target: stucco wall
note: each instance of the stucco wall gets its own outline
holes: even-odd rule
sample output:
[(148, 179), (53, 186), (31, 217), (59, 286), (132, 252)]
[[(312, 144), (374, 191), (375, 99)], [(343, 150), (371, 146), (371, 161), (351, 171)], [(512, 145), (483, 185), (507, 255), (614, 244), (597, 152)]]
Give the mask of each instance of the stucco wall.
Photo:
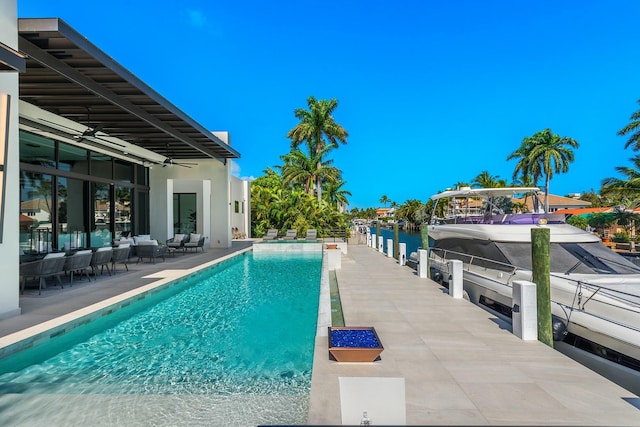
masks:
[[(3, 239), (0, 245), (0, 269), (3, 277), (0, 281), (0, 319), (20, 314), (19, 303), (19, 172), (18, 117), (18, 72), (1, 72), (0, 77), (0, 93), (7, 93), (11, 96), (8, 157), (5, 163), (7, 178), (7, 187), (4, 195), (5, 203), (5, 211)], [(12, 48), (17, 50), (17, 6), (15, 1), (0, 1), (0, 41)]]
[(150, 226), (152, 236), (160, 240), (165, 240), (173, 235), (173, 218), (172, 205), (174, 192), (192, 192), (197, 194), (197, 220), (198, 232), (203, 233), (206, 239), (205, 246), (226, 248), (231, 246), (230, 197), (230, 167), (216, 160), (198, 160), (196, 165), (189, 168), (174, 165), (170, 167), (154, 166), (150, 171), (150, 201), (151, 219)]

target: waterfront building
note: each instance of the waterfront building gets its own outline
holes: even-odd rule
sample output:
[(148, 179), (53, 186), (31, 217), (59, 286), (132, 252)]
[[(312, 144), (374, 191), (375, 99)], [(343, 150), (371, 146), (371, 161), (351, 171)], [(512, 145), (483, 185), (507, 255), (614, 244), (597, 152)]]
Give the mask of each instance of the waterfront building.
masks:
[[(60, 19), (17, 19), (17, 4), (12, 1), (2, 1), (0, 5), (0, 149), (2, 181), (0, 263), (4, 278), (0, 283), (0, 319), (20, 314), (18, 287), (20, 253), (40, 253), (75, 248), (108, 246), (123, 236), (149, 234), (161, 243), (179, 233), (198, 233), (205, 237), (205, 247), (231, 247), (232, 228), (249, 234), (249, 214), (248, 183), (232, 176), (233, 161), (241, 154), (231, 146), (227, 132), (212, 132), (187, 115)], [(1, 109), (2, 99), (7, 101), (8, 109)]]

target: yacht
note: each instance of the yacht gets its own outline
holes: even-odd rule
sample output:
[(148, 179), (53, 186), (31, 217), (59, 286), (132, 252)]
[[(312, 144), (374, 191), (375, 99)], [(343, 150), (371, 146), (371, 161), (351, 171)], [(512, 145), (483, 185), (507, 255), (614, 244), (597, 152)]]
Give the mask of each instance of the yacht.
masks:
[[(491, 188), (465, 188), (450, 190), (434, 195), (434, 212), (428, 225), (430, 272), (433, 279), (447, 286), (449, 281), (448, 260), (457, 259), (463, 262), (464, 297), (507, 321), (511, 318), (513, 280), (532, 281), (531, 260), (531, 229), (537, 227), (550, 228), (550, 276), (554, 340), (554, 347), (640, 396), (640, 267), (603, 245), (598, 236), (567, 224), (564, 215), (556, 213), (546, 213), (540, 209), (540, 190), (535, 187)], [(511, 202), (517, 196), (534, 199), (532, 212), (514, 212), (514, 206), (524, 206)], [(440, 218), (435, 217), (436, 207), (446, 205), (445, 215)]]

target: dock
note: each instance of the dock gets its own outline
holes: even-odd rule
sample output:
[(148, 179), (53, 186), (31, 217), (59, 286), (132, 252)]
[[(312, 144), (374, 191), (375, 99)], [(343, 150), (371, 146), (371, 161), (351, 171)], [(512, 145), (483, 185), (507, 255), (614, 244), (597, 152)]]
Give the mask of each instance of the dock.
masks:
[(511, 333), (511, 327), (488, 312), (465, 300), (450, 298), (446, 289), (431, 280), (419, 278), (413, 270), (365, 245), (348, 245), (348, 255), (342, 255), (341, 267), (336, 272), (345, 325), (350, 326), (374, 326), (384, 347), (380, 360), (370, 363), (341, 363), (329, 360), (326, 327), (319, 325), (315, 348), (310, 407), (308, 423), (327, 425), (358, 424), (365, 410), (372, 425), (601, 425), (640, 426), (640, 398), (580, 364), (538, 341), (523, 341)]

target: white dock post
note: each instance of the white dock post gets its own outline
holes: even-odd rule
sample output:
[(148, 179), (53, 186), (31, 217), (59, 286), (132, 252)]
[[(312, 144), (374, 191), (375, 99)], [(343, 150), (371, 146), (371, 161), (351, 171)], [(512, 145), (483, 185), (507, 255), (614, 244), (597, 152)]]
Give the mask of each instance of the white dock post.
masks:
[(394, 257), (393, 256), (393, 239), (387, 239), (387, 256), (390, 258)]
[(427, 272), (428, 264), (428, 251), (423, 249), (419, 249), (418, 252), (419, 260), (418, 269), (419, 277), (422, 278), (428, 278), (428, 270)]
[(378, 249), (380, 253), (384, 253), (384, 238), (381, 234), (379, 237), (378, 235)]
[(371, 247), (371, 236), (370, 232), (367, 232), (366, 235), (366, 243), (368, 247)]
[(514, 334), (523, 340), (538, 340), (537, 303), (536, 284), (528, 281), (515, 280), (512, 286), (512, 326)]
[(399, 243), (399, 262), (401, 266), (407, 265), (406, 264), (406, 243)]
[(451, 260), (447, 262), (450, 275), (451, 279), (449, 281), (449, 295), (454, 298), (459, 299), (463, 298), (463, 264), (461, 260)]
[(375, 248), (376, 248), (376, 246), (377, 238), (375, 233), (372, 233), (371, 236), (371, 242), (370, 247)]

